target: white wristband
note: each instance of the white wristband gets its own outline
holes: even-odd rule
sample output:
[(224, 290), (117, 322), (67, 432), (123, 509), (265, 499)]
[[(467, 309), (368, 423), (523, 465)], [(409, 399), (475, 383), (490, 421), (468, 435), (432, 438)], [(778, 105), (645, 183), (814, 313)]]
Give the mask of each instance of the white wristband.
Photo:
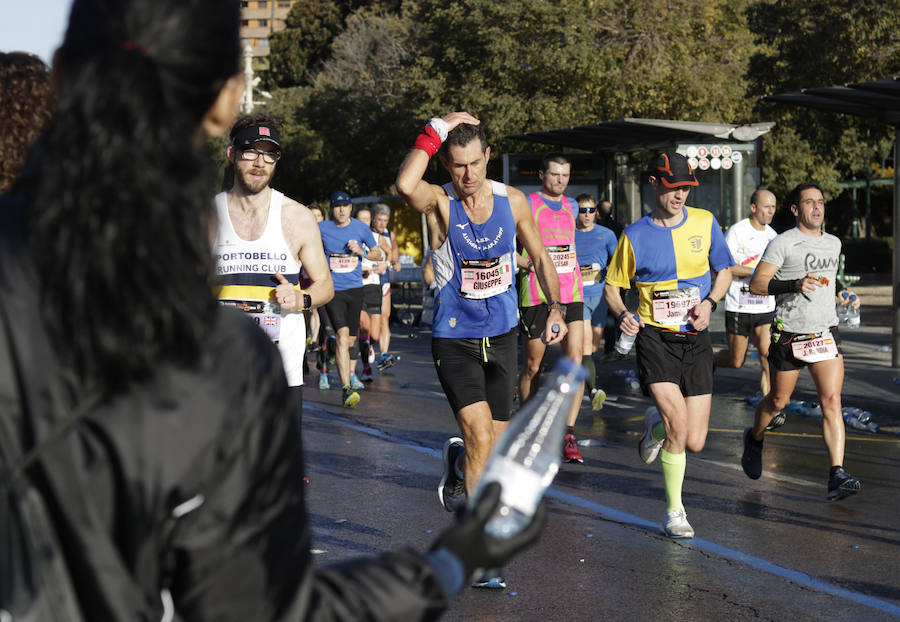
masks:
[(441, 118), (436, 117), (429, 120), (428, 125), (436, 131), (442, 143), (446, 140), (449, 131), (449, 127), (448, 123)]

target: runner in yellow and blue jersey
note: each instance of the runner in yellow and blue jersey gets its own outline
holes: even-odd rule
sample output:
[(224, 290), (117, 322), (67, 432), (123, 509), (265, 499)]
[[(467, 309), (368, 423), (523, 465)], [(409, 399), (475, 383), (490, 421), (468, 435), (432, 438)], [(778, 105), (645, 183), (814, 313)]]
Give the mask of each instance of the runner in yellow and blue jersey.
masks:
[[(693, 537), (694, 531), (688, 522), (681, 498), (686, 462), (686, 451), (699, 452), (704, 446), (708, 428), (712, 385), (712, 353), (708, 328), (710, 315), (730, 285), (733, 260), (717, 221), (709, 211), (685, 206), (691, 186), (699, 184), (684, 156), (676, 153), (663, 153), (657, 159), (648, 179), (656, 192), (657, 202), (651, 213), (625, 229), (608, 269), (605, 293), (609, 308), (624, 333), (638, 336), (635, 343), (640, 380), (644, 390), (655, 400), (645, 416), (645, 431), (638, 447), (641, 457), (648, 465), (660, 454), (668, 507), (661, 530), (671, 537)], [(633, 277), (639, 294), (638, 316), (633, 316), (624, 305), (619, 288), (629, 288)], [(709, 268), (718, 271), (713, 281)]]

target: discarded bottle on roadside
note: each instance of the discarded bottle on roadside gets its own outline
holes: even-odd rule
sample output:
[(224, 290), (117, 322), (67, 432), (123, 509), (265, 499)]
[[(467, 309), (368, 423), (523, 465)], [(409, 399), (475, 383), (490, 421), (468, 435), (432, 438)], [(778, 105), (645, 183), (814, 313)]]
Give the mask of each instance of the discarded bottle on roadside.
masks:
[(842, 301), (836, 304), (836, 311), (839, 324), (847, 321), (848, 317), (848, 309), (849, 295), (846, 290), (841, 292)]
[(859, 409), (854, 407), (842, 407), (842, 418), (847, 427), (855, 429), (864, 429), (866, 425), (859, 421)]
[(872, 420), (872, 416), (870, 412), (853, 407), (842, 407), (842, 417), (847, 427), (866, 432), (876, 433), (880, 431), (880, 426)]
[(858, 297), (854, 294), (849, 297), (850, 302), (848, 303), (846, 324), (849, 329), (857, 329), (860, 325), (860, 308), (854, 305)]
[(484, 529), (494, 537), (508, 538), (519, 532), (529, 524), (546, 489), (553, 481), (560, 465), (566, 417), (574, 398), (575, 391), (586, 378), (585, 368), (565, 357), (560, 357), (552, 373), (552, 379), (521, 409), (515, 414), (506, 429), (497, 441), (474, 493), (469, 498), (472, 507), (490, 482), (497, 481), (502, 485), (500, 504)]
[[(623, 330), (615, 344), (615, 349), (618, 354), (624, 356), (630, 353), (635, 341), (637, 334), (633, 335), (627, 335)], [(639, 321), (638, 315), (633, 315), (635, 321)]]
[(856, 417), (862, 427), (858, 428), (858, 429), (874, 433), (879, 432), (880, 426), (872, 420), (872, 414), (868, 411), (864, 410), (860, 410)]
[(801, 414), (805, 416), (818, 417), (823, 417), (821, 407), (817, 402), (801, 401), (790, 401), (786, 409), (788, 411), (795, 414)]
[(822, 410), (820, 404), (813, 402), (808, 402), (804, 401), (803, 403), (802, 414), (806, 416), (822, 418), (823, 416)]

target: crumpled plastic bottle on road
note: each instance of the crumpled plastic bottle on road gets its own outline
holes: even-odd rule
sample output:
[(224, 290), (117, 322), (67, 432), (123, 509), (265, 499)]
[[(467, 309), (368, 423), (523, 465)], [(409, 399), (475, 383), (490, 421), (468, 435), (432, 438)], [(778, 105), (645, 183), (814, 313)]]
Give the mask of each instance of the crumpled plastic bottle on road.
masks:
[(817, 402), (801, 401), (790, 401), (786, 409), (790, 413), (819, 418), (823, 416), (822, 413), (821, 407)]
[(842, 417), (847, 427), (858, 430), (874, 433), (878, 433), (881, 427), (872, 420), (872, 416), (870, 412), (854, 407), (842, 407)]

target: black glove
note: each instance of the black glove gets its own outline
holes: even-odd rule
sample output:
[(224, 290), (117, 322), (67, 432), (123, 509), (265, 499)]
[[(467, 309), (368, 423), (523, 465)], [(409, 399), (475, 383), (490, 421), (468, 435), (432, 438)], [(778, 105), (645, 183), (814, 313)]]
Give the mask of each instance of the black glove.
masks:
[(485, 531), (485, 526), (499, 505), (501, 493), (501, 485), (495, 481), (488, 485), (472, 510), (464, 509), (458, 513), (458, 524), (445, 531), (438, 539), (432, 549), (434, 551), (443, 548), (455, 555), (462, 562), (468, 580), (486, 569), (503, 567), (512, 557), (536, 541), (547, 520), (545, 503), (541, 501), (532, 520), (525, 529), (509, 538), (499, 538), (488, 535)]

